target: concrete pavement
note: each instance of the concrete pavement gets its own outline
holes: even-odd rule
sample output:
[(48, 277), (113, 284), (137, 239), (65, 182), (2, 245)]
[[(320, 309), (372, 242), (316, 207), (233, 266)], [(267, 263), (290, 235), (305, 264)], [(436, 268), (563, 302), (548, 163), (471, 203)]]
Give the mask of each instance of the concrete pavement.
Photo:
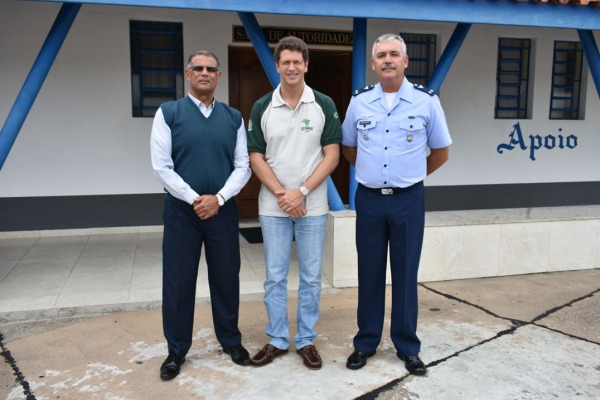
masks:
[[(389, 304), (384, 336), (376, 354), (362, 370), (346, 370), (345, 362), (352, 349), (352, 338), (356, 331), (356, 289), (327, 290), (323, 293), (316, 345), (321, 353), (325, 365), (318, 372), (306, 369), (292, 347), (289, 354), (262, 368), (236, 366), (221, 350), (214, 335), (209, 305), (204, 302), (197, 306), (194, 342), (180, 375), (170, 383), (159, 380), (159, 367), (166, 354), (158, 302), (7, 313), (0, 314), (0, 332), (2, 336), (2, 354), (6, 362), (0, 368), (0, 397), (8, 400), (27, 399), (103, 399), (120, 400), (153, 399), (444, 399), (600, 399), (600, 269), (429, 283), (419, 285), (420, 307), (419, 334), (423, 343), (421, 357), (429, 367), (427, 377), (410, 376), (397, 358), (389, 337)], [(243, 343), (253, 354), (267, 342), (264, 332), (267, 319), (262, 300), (247, 295), (240, 305), (240, 328), (244, 336)], [(295, 299), (290, 300), (291, 327), (295, 324)]]

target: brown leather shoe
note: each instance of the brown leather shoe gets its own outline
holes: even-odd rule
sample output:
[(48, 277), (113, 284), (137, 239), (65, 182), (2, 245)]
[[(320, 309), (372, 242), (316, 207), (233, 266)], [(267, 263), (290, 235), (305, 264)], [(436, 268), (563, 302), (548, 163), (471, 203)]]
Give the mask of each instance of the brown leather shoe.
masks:
[(263, 366), (268, 364), (278, 357), (284, 355), (288, 353), (288, 349), (280, 349), (270, 344), (266, 344), (252, 359), (252, 365), (257, 366)]
[(320, 356), (318, 351), (314, 345), (308, 345), (301, 348), (296, 350), (296, 351), (303, 359), (304, 364), (307, 368), (315, 370), (322, 368), (322, 360)]

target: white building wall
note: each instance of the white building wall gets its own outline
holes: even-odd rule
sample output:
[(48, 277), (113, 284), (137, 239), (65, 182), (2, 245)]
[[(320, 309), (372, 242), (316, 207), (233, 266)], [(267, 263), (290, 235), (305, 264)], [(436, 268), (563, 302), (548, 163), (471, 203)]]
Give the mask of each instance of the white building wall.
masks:
[[(162, 189), (152, 174), (149, 153), (150, 118), (132, 118), (131, 110), (129, 19), (183, 22), (185, 56), (201, 47), (217, 52), (223, 67), (223, 75), (216, 94), (218, 99), (228, 102), (227, 46), (231, 45), (231, 26), (242, 24), (235, 13), (148, 8), (114, 7), (83, 5), (0, 174), (0, 197), (60, 196), (118, 194), (159, 193)], [(477, 26), (473, 25), (442, 87), (441, 97), (454, 141), (449, 163), (426, 180), (428, 185), (458, 185), (551, 182), (600, 181), (600, 133), (600, 103), (590, 75), (587, 81), (586, 119), (579, 121), (548, 120), (553, 40), (579, 40), (575, 30), (535, 29), (505, 26)], [(515, 150), (501, 154), (496, 151), (498, 144), (507, 142), (515, 120), (493, 120), (497, 43), (498, 36), (532, 38), (534, 43), (533, 116), (532, 120), (519, 120), (524, 135), (558, 135), (558, 129), (563, 128), (563, 135), (575, 134), (579, 145), (573, 150), (538, 150), (536, 162), (529, 160), (529, 151)], [(4, 122), (60, 8), (57, 4), (22, 2), (0, 0), (0, 121)], [(369, 20), (367, 43), (371, 44), (380, 33), (403, 31), (437, 33), (440, 41), (438, 52), (447, 44), (455, 25), (393, 20)], [(340, 18), (314, 18), (267, 15), (256, 15), (260, 25), (352, 30), (352, 20)], [(376, 77), (368, 65), (367, 83), (376, 83)]]
[[(440, 96), (453, 139), (449, 162), (442, 168), (427, 178), (427, 185), (462, 185), (596, 181), (600, 180), (600, 123), (600, 103), (597, 91), (586, 64), (586, 86), (585, 120), (549, 120), (549, 113), (554, 40), (580, 41), (576, 30), (530, 28), (509, 26), (473, 25), (468, 34), (441, 88)], [(533, 85), (532, 108), (532, 119), (494, 119), (494, 108), (496, 85), (497, 46), (499, 37), (532, 38), (532, 79), (529, 85)], [(517, 149), (499, 154), (496, 149), (499, 144), (508, 142), (513, 126), (518, 120), (527, 143), (529, 135), (558, 135), (561, 128), (563, 137), (572, 134), (578, 137), (578, 146), (574, 149), (541, 149), (535, 153), (536, 161), (529, 159), (530, 149), (524, 150)], [(447, 44), (454, 30), (454, 26), (447, 24), (424, 24), (419, 22), (387, 21), (370, 21), (368, 29), (368, 43), (372, 43), (380, 33), (405, 31), (423, 33), (436, 33), (441, 40), (440, 53)], [(376, 75), (371, 72), (367, 82), (376, 82)], [(596, 41), (600, 42), (600, 35), (596, 32)]]

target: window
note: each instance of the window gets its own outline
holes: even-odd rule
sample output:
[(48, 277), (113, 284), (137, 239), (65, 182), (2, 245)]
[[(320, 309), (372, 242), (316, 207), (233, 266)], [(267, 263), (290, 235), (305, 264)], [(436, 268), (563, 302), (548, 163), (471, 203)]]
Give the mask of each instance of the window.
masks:
[(583, 58), (582, 45), (580, 42), (554, 41), (554, 54), (552, 74), (552, 82), (550, 108), (549, 119), (580, 119), (580, 101), (582, 86), (582, 70)]
[(411, 83), (421, 84), (426, 87), (435, 69), (436, 59), (436, 35), (432, 34), (399, 33), (406, 43), (407, 49), (407, 53), (409, 57), (409, 64), (405, 74)]
[(183, 70), (183, 54), (182, 23), (139, 21), (130, 21), (131, 78), (132, 82), (132, 113), (134, 117), (153, 117), (160, 104), (164, 102), (177, 99), (183, 96), (184, 87)]
[(498, 43), (497, 71), (496, 84), (495, 119), (531, 118), (528, 101), (530, 94), (529, 75), (530, 65), (531, 39), (499, 38)]

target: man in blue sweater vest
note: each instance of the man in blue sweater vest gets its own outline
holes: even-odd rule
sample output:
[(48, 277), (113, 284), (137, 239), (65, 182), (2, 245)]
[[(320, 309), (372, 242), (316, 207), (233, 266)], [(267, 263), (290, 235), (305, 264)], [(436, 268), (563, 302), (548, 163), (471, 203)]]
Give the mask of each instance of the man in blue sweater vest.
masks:
[(234, 198), (249, 180), (251, 174), (247, 149), (246, 133), (241, 112), (215, 100), (214, 93), (221, 76), (218, 58), (212, 52), (198, 51), (189, 57), (185, 73), (190, 85), (189, 95), (179, 100), (162, 104), (155, 115), (151, 137), (151, 156), (154, 173), (167, 191), (164, 208), (163, 265), (163, 327), (169, 354), (160, 369), (161, 380), (174, 379), (178, 374), (192, 343), (193, 325), (196, 285), (201, 249), (204, 243), (215, 334), (224, 351), (238, 365), (251, 365), (249, 353), (241, 344), (241, 334), (238, 328), (240, 255), (238, 225), (238, 211)]

